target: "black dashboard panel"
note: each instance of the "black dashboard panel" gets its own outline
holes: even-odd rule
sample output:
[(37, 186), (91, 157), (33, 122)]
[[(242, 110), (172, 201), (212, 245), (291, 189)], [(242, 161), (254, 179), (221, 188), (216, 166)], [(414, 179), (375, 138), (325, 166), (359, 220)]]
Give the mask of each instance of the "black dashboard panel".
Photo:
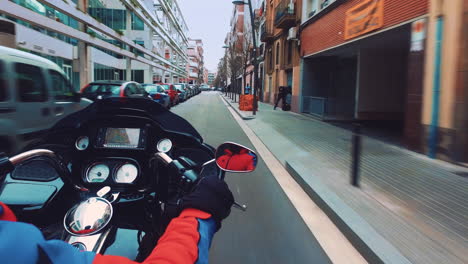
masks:
[[(179, 134), (165, 131), (150, 120), (133, 116), (120, 116), (109, 119), (102, 119), (92, 120), (85, 124), (80, 128), (75, 130), (72, 136), (74, 151), (71, 162), (71, 170), (73, 179), (80, 186), (88, 189), (95, 190), (109, 185), (115, 191), (124, 191), (129, 193), (137, 191), (141, 192), (149, 189), (157, 183), (156, 176), (158, 172), (150, 162), (154, 154), (158, 152), (157, 147), (157, 143), (162, 139), (168, 139), (172, 141), (173, 146), (168, 155), (178, 158), (173, 154), (179, 149), (198, 149), (203, 148), (199, 141), (183, 134)], [(109, 128), (139, 129), (140, 133), (137, 148), (127, 148), (105, 147), (106, 133)], [(119, 166), (125, 163), (133, 164), (138, 170), (138, 175), (135, 180), (130, 183), (122, 183), (116, 182), (114, 178)], [(109, 176), (100, 182), (92, 182), (87, 178), (89, 170), (96, 164), (103, 164), (107, 166), (109, 170)], [(89, 137), (89, 146), (83, 150), (78, 149), (76, 142), (78, 138)]]

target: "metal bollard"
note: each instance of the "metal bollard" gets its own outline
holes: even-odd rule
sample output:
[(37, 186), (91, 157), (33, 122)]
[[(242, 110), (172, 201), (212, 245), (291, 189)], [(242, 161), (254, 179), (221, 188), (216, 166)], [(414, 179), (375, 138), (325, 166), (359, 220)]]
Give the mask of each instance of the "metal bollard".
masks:
[(353, 131), (352, 139), (351, 168), (351, 184), (356, 187), (359, 187), (359, 172), (360, 166), (361, 144), (361, 125), (359, 124), (354, 124)]

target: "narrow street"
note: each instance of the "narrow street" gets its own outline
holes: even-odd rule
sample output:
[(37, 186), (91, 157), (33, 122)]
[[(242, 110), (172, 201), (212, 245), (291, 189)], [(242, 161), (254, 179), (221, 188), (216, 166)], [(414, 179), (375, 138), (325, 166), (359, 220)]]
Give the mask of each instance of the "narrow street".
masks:
[[(242, 212), (234, 208), (230, 217), (223, 223), (223, 227), (213, 240), (210, 262), (231, 264), (238, 263), (330, 263), (330, 261), (297, 212), (286, 196), (261, 158), (256, 171), (248, 174), (229, 174), (226, 179), (238, 202), (249, 205), (247, 212)], [(233, 141), (254, 149), (251, 143), (222, 101), (217, 92), (205, 92), (174, 108), (173, 111), (185, 118), (198, 130), (208, 144), (216, 146), (226, 141)]]

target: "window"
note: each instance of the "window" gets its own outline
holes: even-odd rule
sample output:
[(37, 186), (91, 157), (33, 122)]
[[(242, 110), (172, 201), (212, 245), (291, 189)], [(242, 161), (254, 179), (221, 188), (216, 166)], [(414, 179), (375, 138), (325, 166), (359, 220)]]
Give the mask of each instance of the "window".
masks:
[(43, 102), (47, 101), (47, 94), (44, 77), (42, 72), (40, 68), (35, 66), (20, 63), (16, 63), (15, 66), (17, 87), (19, 95), (19, 101), (24, 102)]
[(72, 87), (68, 80), (64, 78), (62, 74), (58, 72), (53, 70), (49, 70), (49, 73), (51, 77), (52, 85), (52, 92), (55, 99), (61, 101), (59, 100), (66, 101), (70, 101), (72, 100), (74, 96), (74, 92)]
[(331, 4), (337, 0), (308, 0), (308, 7), (307, 9), (308, 13), (308, 17), (311, 17), (315, 15), (326, 8)]
[(96, 7), (89, 7), (88, 9), (88, 13), (98, 21), (115, 30), (125, 30), (126, 28), (126, 10), (112, 9)]
[(288, 41), (286, 44), (287, 49), (286, 54), (287, 52), (287, 65), (291, 65), (292, 63), (293, 51), (293, 47), (294, 43), (292, 41)]
[(275, 63), (277, 66), (280, 62), (280, 44), (278, 43), (277, 42), (275, 54), (276, 60), (275, 58)]
[(83, 91), (83, 94), (88, 94), (105, 95), (118, 96), (120, 93), (121, 86), (117, 85), (109, 84), (93, 84), (89, 86)]
[(146, 91), (147, 92), (152, 94), (159, 93), (164, 93), (165, 91), (161, 86), (155, 85), (147, 85), (143, 86)]
[(131, 84), (128, 84), (125, 90), (125, 94), (126, 96), (139, 95), (144, 95), (148, 93), (139, 85), (134, 83), (129, 83)]
[(131, 14), (131, 22), (132, 24), (131, 29), (134, 30), (144, 30), (144, 24), (143, 20), (139, 17), (133, 12)]
[(130, 84), (129, 83), (125, 89), (125, 94), (126, 96), (130, 96), (135, 94), (137, 93), (136, 86), (135, 84), (131, 83)]
[(157, 87), (157, 91), (160, 93), (164, 93), (165, 91), (165, 90), (162, 86), (158, 85)]
[(7, 88), (7, 80), (5, 74), (5, 70), (2, 62), (0, 62), (0, 102), (5, 101), (8, 99)]
[(132, 70), (131, 75), (131, 80), (139, 83), (143, 83), (144, 81), (144, 70)]
[(268, 51), (268, 54), (269, 70), (272, 70), (273, 68), (273, 56), (271, 47)]

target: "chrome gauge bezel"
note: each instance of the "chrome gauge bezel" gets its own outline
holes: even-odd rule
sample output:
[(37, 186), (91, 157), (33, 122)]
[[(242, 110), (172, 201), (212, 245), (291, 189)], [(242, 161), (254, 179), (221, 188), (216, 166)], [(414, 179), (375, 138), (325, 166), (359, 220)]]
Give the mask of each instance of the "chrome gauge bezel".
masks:
[[(167, 138), (165, 138), (160, 140), (159, 140), (157, 144), (157, 150), (160, 152), (167, 153), (172, 150), (173, 146), (173, 144), (171, 140)], [(161, 143), (162, 144), (166, 142), (169, 142), (170, 144), (170, 148), (166, 151), (161, 150), (160, 147)]]
[[(121, 164), (117, 166), (116, 166), (113, 172), (113, 182), (117, 184), (127, 184), (125, 185), (133, 184), (137, 181), (140, 175), (140, 169), (138, 165), (131, 162), (125, 162)], [(136, 174), (134, 179), (130, 182), (121, 182), (117, 181), (118, 170), (119, 171), (123, 166), (127, 166), (125, 165), (130, 165), (134, 167), (136, 170)]]
[[(87, 183), (94, 184), (98, 184), (103, 183), (107, 181), (111, 175), (112, 172), (110, 167), (106, 164), (103, 162), (96, 162), (91, 164), (87, 167), (87, 168), (85, 172), (85, 179)], [(108, 170), (109, 171), (107, 177), (101, 182), (92, 182), (89, 178), (89, 173), (91, 169), (97, 166), (98, 165), (104, 165)]]
[[(90, 140), (88, 136), (81, 136), (77, 138), (75, 142), (75, 147), (78, 151), (82, 151), (86, 150), (89, 146), (90, 144)], [(79, 142), (84, 139), (86, 139), (88, 142), (86, 146), (85, 148), (84, 146), (84, 148), (79, 145)]]

